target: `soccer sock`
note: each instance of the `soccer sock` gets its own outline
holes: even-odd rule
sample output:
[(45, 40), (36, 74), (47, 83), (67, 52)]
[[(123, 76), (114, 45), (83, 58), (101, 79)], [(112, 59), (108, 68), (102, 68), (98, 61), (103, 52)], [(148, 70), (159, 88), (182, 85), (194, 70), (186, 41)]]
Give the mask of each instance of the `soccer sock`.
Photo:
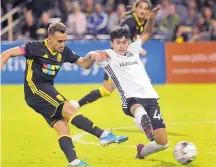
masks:
[(93, 102), (102, 97), (101, 93), (100, 93), (99, 89), (95, 90), (94, 90), (77, 102), (79, 103), (80, 107), (88, 103), (89, 103)]
[(70, 136), (60, 136), (60, 138), (58, 139), (61, 150), (63, 151), (69, 163), (76, 159), (77, 159), (77, 157), (76, 153), (74, 149), (74, 146), (72, 140)]
[(141, 119), (144, 114), (147, 115), (147, 113), (143, 107), (137, 107), (134, 113), (134, 119), (136, 124), (141, 131), (144, 132), (144, 131), (141, 124)]
[(101, 137), (104, 131), (105, 130), (103, 130), (96, 126), (94, 126), (94, 123), (92, 121), (80, 114), (78, 115), (77, 115), (70, 120), (72, 124), (78, 128), (83, 130), (93, 135), (94, 135), (99, 138)]
[(162, 145), (158, 144), (154, 141), (153, 141), (150, 143), (141, 150), (141, 154), (143, 158), (144, 157), (151, 154), (158, 152), (167, 148), (168, 148), (169, 144), (167, 143), (166, 145)]

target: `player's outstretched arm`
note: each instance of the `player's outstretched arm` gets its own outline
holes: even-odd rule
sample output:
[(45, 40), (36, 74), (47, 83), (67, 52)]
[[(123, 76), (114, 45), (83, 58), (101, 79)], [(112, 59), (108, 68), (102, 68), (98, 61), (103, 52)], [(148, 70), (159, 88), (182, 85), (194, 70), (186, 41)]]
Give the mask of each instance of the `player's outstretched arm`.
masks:
[(101, 61), (108, 60), (109, 58), (107, 54), (104, 53), (106, 52), (100, 51), (92, 51), (90, 52), (84, 57), (79, 58), (76, 62), (76, 64), (86, 69), (88, 69), (92, 66), (95, 61)]
[(15, 47), (10, 49), (9, 49), (5, 51), (1, 54), (0, 60), (1, 62), (0, 68), (2, 71), (2, 69), (7, 62), (10, 57), (21, 56), (25, 54), (25, 50), (21, 47)]
[(140, 38), (142, 42), (143, 45), (151, 36), (153, 32), (154, 27), (155, 17), (158, 12), (160, 9), (160, 5), (156, 5), (158, 6), (152, 10), (149, 17), (147, 22), (144, 28), (144, 32), (141, 34)]

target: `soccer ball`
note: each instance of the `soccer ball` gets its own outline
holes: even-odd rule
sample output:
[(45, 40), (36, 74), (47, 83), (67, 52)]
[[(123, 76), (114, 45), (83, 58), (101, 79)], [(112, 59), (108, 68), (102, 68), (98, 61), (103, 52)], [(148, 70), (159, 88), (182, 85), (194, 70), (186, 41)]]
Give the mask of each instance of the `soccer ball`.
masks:
[(196, 158), (197, 154), (197, 149), (195, 145), (191, 142), (186, 141), (182, 141), (182, 142), (177, 143), (174, 149), (174, 156), (176, 160), (177, 161), (182, 164), (188, 164), (194, 160)]

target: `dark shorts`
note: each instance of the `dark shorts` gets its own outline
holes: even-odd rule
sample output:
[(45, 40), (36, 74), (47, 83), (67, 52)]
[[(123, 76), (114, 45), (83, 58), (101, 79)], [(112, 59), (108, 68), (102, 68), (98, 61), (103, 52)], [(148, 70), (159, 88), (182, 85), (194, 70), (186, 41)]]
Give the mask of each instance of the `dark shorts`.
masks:
[(133, 116), (130, 112), (130, 108), (135, 104), (139, 104), (143, 106), (151, 120), (154, 131), (155, 129), (164, 128), (165, 128), (165, 125), (164, 120), (161, 113), (160, 112), (160, 108), (158, 104), (157, 99), (133, 98), (128, 98), (126, 101), (126, 103), (122, 105), (122, 108), (125, 114), (133, 117)]
[(112, 83), (111, 79), (105, 72), (104, 77), (104, 81), (106, 81), (110, 83)]
[(38, 85), (35, 85), (34, 88), (35, 89), (25, 88), (25, 99), (28, 106), (35, 110), (35, 111), (43, 116), (47, 122), (51, 127), (55, 124), (54, 123), (61, 119), (63, 119), (62, 116), (62, 111), (64, 103), (66, 100), (66, 98), (59, 93), (51, 84), (42, 84)]

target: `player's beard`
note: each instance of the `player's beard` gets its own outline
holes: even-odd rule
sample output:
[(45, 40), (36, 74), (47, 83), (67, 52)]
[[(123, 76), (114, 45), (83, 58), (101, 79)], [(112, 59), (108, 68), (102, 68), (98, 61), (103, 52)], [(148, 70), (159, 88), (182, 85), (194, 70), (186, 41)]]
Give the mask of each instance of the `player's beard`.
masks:
[(64, 49), (64, 47), (59, 47), (58, 49), (58, 53), (62, 53)]

